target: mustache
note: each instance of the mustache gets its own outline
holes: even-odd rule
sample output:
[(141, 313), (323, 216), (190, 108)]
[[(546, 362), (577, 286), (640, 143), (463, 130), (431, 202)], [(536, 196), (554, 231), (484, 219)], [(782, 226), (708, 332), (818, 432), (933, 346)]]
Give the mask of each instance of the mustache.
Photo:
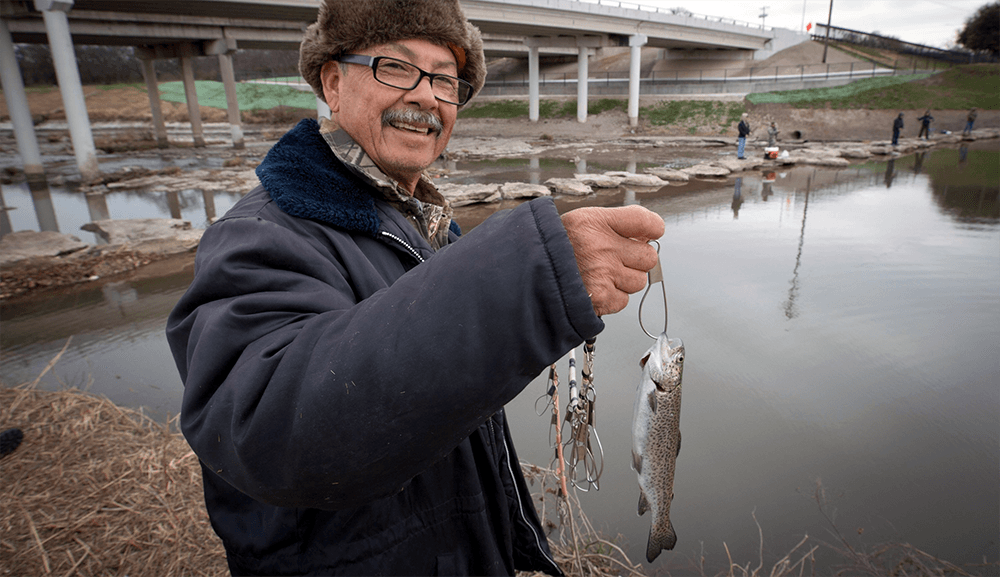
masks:
[(383, 126), (395, 123), (418, 124), (425, 124), (430, 126), (433, 132), (440, 133), (443, 129), (443, 124), (439, 117), (433, 113), (409, 109), (388, 109), (383, 112), (382, 117)]

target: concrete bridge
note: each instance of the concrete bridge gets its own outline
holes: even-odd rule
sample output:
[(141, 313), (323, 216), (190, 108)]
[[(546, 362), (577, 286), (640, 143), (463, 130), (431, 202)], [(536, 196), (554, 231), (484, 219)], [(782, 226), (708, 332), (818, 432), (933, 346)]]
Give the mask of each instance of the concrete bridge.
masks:
[[(85, 182), (100, 175), (72, 44), (89, 45), (133, 45), (143, 65), (157, 139), (162, 147), (168, 143), (159, 100), (154, 63), (158, 59), (175, 58), (180, 60), (195, 146), (204, 145), (191, 58), (213, 55), (219, 59), (234, 147), (243, 147), (243, 136), (236, 96), (232, 54), (238, 49), (298, 49), (304, 28), (315, 20), (320, 0), (129, 0), (0, 0), (0, 77), (28, 179), (45, 176), (12, 43), (46, 43), (50, 45), (77, 163)], [(615, 0), (461, 0), (468, 19), (483, 32), (488, 57), (507, 56), (527, 57), (529, 73), (529, 118), (534, 121), (539, 117), (539, 54), (544, 53), (578, 54), (578, 78), (588, 78), (588, 60), (595, 49), (618, 46), (630, 48), (629, 115), (631, 124), (637, 124), (641, 47), (648, 46), (674, 51), (725, 52), (744, 59), (765, 58), (772, 53), (808, 39), (808, 35), (721, 18), (696, 15), (686, 11), (651, 8)], [(587, 82), (577, 82), (578, 121), (587, 121)], [(324, 102), (317, 102), (320, 114), (329, 113)]]

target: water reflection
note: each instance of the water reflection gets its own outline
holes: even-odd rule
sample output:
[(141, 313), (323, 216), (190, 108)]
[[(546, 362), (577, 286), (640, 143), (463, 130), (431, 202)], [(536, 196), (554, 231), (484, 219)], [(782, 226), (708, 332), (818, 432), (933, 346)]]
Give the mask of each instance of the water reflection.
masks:
[(786, 301), (784, 309), (786, 318), (790, 320), (799, 315), (796, 309), (796, 301), (799, 291), (799, 271), (802, 261), (805, 234), (812, 175), (808, 175), (802, 213), (802, 221), (793, 273), (788, 294), (788, 300)]
[(731, 207), (733, 211), (733, 217), (735, 221), (739, 216), (739, 209), (743, 202), (742, 193), (742, 184), (743, 178), (739, 176), (735, 178), (734, 187), (734, 192)]

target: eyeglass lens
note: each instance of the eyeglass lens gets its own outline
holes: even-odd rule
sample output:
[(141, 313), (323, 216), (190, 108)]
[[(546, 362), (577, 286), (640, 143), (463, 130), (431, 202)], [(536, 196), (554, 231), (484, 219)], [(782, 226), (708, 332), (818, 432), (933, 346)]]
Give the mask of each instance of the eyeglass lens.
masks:
[(432, 91), (437, 99), (453, 104), (463, 104), (468, 98), (471, 86), (457, 78), (445, 75), (433, 75), (429, 73), (424, 73), (417, 67), (407, 62), (388, 57), (382, 57), (375, 60), (374, 75), (377, 80), (387, 85), (406, 90), (410, 90), (416, 87), (424, 74), (430, 76)]

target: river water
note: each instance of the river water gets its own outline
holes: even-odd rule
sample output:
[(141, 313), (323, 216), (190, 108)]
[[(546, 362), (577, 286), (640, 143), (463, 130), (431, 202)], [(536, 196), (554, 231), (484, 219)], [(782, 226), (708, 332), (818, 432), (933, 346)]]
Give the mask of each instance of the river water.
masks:
[[(690, 575), (703, 555), (707, 573), (725, 570), (729, 553), (739, 565), (774, 564), (807, 534), (814, 540), (871, 552), (882, 542), (901, 542), (955, 563), (1000, 562), (1000, 364), (997, 347), (1000, 321), (1000, 150), (995, 141), (856, 165), (840, 170), (803, 167), (649, 191), (604, 191), (587, 199), (561, 199), (560, 206), (641, 204), (663, 216), (667, 227), (660, 250), (669, 302), (669, 334), (687, 343), (681, 428), (684, 442), (678, 460), (672, 516), (679, 543), (645, 570)], [(178, 411), (181, 387), (163, 335), (164, 319), (191, 279), (190, 266), (174, 274), (141, 281), (113, 283), (1, 305), (0, 377), (7, 385), (33, 380), (72, 336), (67, 352), (41, 382), (43, 387), (78, 386), (161, 417)], [(653, 341), (639, 328), (637, 296), (623, 312), (606, 318), (607, 328), (597, 339), (595, 370), (597, 424), (605, 455), (600, 490), (580, 495), (583, 506), (596, 527), (609, 537), (618, 536), (633, 561), (642, 561), (650, 518), (635, 515), (639, 489), (629, 467), (632, 396), (640, 375), (638, 360)], [(544, 466), (550, 463), (549, 416), (535, 414), (536, 400), (546, 389), (543, 374), (507, 407), (521, 458)], [(458, 164), (474, 180), (528, 180), (572, 173), (570, 162), (525, 160)], [(53, 190), (51, 199), (62, 221), (88, 220), (80, 195)], [(130, 195), (133, 216), (170, 216), (170, 204), (152, 195)], [(662, 328), (662, 305), (655, 291), (642, 311), (647, 328)], [(3, 191), (7, 205), (31, 211), (30, 194), (7, 185)], [(815, 555), (820, 574), (846, 560), (822, 545)], [(460, 222), (469, 229), (493, 208), (465, 208)], [(602, 170), (623, 170), (632, 159), (606, 160)], [(200, 215), (199, 195), (193, 190), (186, 210)], [(568, 379), (568, 360), (558, 362), (561, 383)], [(216, 198), (219, 215), (236, 199)], [(972, 572), (998, 573), (996, 565)]]

